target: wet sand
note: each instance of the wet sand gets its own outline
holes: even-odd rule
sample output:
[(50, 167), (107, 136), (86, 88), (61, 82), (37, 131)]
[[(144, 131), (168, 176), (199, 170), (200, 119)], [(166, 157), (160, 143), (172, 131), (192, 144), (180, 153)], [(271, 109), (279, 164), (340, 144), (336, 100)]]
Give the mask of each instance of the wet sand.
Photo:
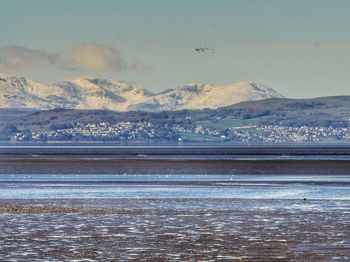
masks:
[(132, 174), (255, 174), (348, 174), (350, 169), (350, 147), (345, 145), (341, 146), (329, 145), (318, 146), (304, 145), (285, 146), (281, 145), (262, 146), (227, 146), (223, 145), (203, 146), (198, 145), (186, 146), (158, 146), (154, 145), (146, 146), (120, 146), (66, 145), (0, 145), (0, 169), (2, 174), (121, 174), (125, 173)]
[(12, 260), (27, 261), (38, 259), (54, 261), (72, 260), (81, 261), (161, 261), (348, 261), (350, 257), (350, 224), (350, 201), (330, 200), (270, 200), (198, 199), (157, 199), (143, 200), (117, 199), (85, 200), (0, 200), (0, 261)]
[(125, 173), (132, 174), (349, 174), (350, 166), (350, 160), (282, 160), (278, 159), (272, 160), (206, 160), (188, 160), (182, 159), (172, 160), (144, 159), (129, 160), (123, 159), (106, 160), (102, 159), (88, 159), (84, 160), (71, 158), (61, 160), (55, 158), (44, 159), (32, 157), (28, 159), (0, 159), (0, 169), (2, 174), (121, 174)]

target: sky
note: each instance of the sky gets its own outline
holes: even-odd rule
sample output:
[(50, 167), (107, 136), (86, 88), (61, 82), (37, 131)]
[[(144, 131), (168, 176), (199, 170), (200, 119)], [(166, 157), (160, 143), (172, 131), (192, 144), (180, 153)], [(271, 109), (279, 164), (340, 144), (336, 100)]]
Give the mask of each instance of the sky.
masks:
[[(346, 0), (161, 0), (50, 0), (2, 0), (0, 11), (0, 72), (27, 77), (33, 79), (50, 83), (80, 77), (96, 77), (135, 82), (145, 89), (155, 92), (184, 85), (189, 82), (226, 84), (249, 80), (259, 82), (277, 90), (286, 97), (301, 98), (337, 95), (350, 95), (350, 1)], [(205, 52), (198, 52), (198, 48), (203, 48)]]

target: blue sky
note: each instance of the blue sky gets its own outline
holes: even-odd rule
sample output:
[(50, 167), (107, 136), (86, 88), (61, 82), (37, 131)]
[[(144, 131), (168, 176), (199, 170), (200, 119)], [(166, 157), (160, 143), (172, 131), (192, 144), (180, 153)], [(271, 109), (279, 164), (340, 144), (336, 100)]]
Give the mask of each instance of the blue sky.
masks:
[[(51, 82), (84, 76), (95, 76), (127, 81), (135, 81), (143, 87), (156, 92), (195, 81), (207, 83), (232, 83), (244, 80), (251, 80), (263, 83), (277, 90), (287, 97), (312, 97), (330, 95), (350, 95), (350, 11), (350, 0), (219, 0), (135, 1), (101, 0), (97, 1), (81, 0), (61, 0), (57, 1), (37, 0), (11, 0), (1, 2), (0, 17), (0, 71), (44, 81)], [(210, 51), (200, 54), (195, 51), (196, 47), (206, 47), (215, 48), (215, 52)]]

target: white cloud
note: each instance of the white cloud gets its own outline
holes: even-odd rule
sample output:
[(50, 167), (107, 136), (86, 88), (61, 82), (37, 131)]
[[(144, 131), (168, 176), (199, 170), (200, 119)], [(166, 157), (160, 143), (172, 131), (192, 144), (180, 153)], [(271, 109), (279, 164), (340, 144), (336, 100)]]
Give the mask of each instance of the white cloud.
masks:
[[(117, 73), (128, 70), (128, 62), (122, 58), (119, 50), (112, 46), (104, 44), (94, 43), (81, 43), (76, 45), (66, 54), (61, 55), (37, 49), (33, 49), (22, 46), (11, 45), (3, 47), (0, 47), (0, 71), (21, 71), (34, 68), (55, 68), (56, 70), (73, 71), (79, 70), (82, 71), (87, 71), (90, 73), (99, 73), (108, 72)], [(134, 63), (129, 68), (137, 73), (144, 73), (154, 70), (153, 66), (152, 66), (139, 61)]]
[(108, 45), (103, 44), (89, 43), (82, 43), (73, 47), (68, 56), (69, 62), (71, 65), (79, 67), (92, 72), (111, 71), (118, 72), (123, 71), (127, 69), (127, 64), (125, 60), (120, 56), (120, 51), (113, 47)]
[(18, 70), (22, 70), (35, 67), (39, 67), (54, 66), (58, 64), (60, 59), (59, 55), (36, 49), (33, 49), (22, 46), (12, 45), (7, 46), (0, 48), (0, 70), (7, 70), (11, 71)]

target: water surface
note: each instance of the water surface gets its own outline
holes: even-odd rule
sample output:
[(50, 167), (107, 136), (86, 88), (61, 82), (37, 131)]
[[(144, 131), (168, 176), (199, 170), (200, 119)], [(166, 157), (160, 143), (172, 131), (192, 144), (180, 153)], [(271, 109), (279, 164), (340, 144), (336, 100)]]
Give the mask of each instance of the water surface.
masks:
[(199, 175), (134, 175), (130, 174), (118, 175), (38, 175), (0, 175), (0, 199), (56, 199), (103, 198), (107, 199), (114, 198), (156, 199), (171, 198), (178, 199), (187, 198), (203, 198), (258, 199), (288, 199), (339, 200), (350, 200), (350, 175), (324, 175), (320, 176), (312, 175)]

